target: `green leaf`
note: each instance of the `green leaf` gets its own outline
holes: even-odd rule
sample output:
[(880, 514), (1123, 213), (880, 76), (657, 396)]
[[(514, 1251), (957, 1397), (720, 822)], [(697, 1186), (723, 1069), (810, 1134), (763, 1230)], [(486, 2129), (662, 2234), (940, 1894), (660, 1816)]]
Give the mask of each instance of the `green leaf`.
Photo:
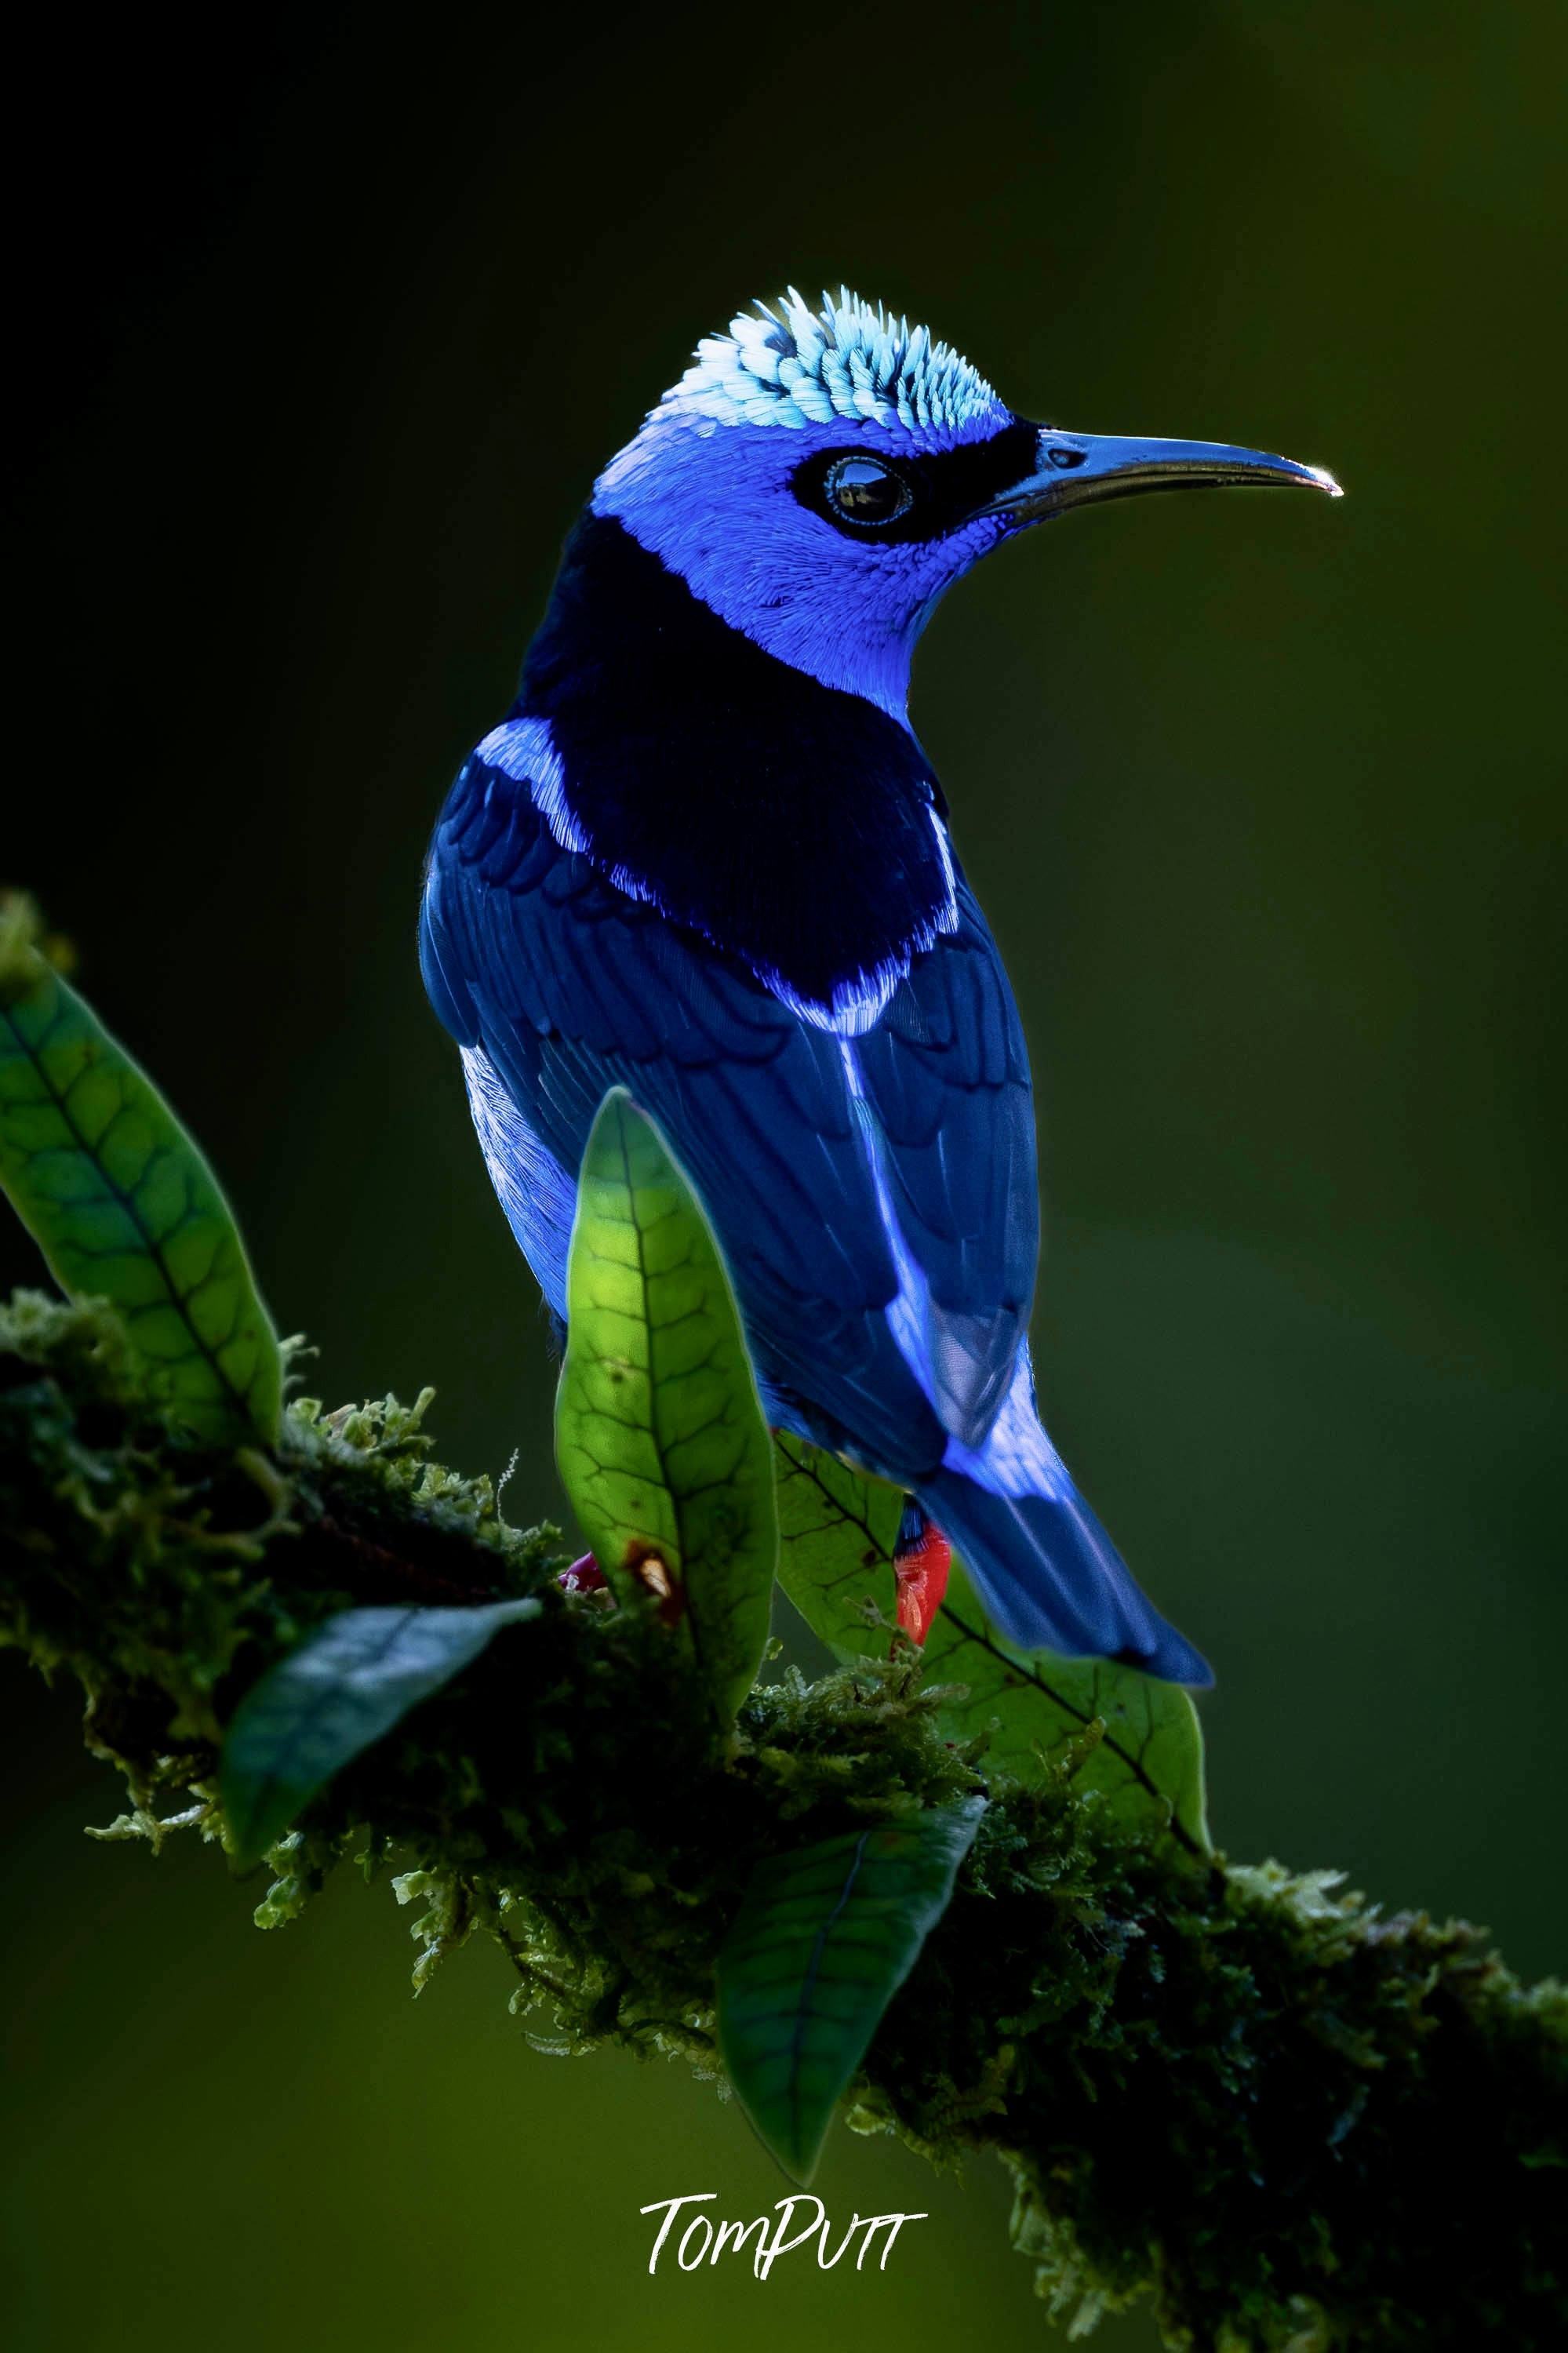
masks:
[[(1208, 1853), (1202, 1737), (1198, 1714), (1187, 1691), (1109, 1662), (1020, 1650), (992, 1628), (961, 1562), (955, 1556), (944, 1602), (924, 1647), (927, 1684), (962, 1684), (968, 1694), (946, 1702), (940, 1713), (953, 1737), (989, 1734), (987, 1759), (1022, 1782), (1039, 1781), (1045, 1767), (1072, 1758), (1075, 1788), (1098, 1794), (1107, 1817), (1133, 1830), (1171, 1828), (1180, 1842)], [(886, 1654), (887, 1636), (865, 1619), (861, 1601), (871, 1598), (887, 1620), (895, 1617), (895, 1585), (892, 1565), (902, 1499), (895, 1491), (790, 1436), (775, 1436), (781, 1539), (779, 1577), (791, 1603), (841, 1659)]]
[(927, 1936), (948, 1905), (957, 1871), (971, 1843), (985, 1800), (979, 1799), (766, 1859), (755, 1872), (718, 1960), (718, 2031), (721, 2052), (735, 2090), (761, 2138), (796, 2181), (810, 2180), (836, 2105), (861, 2063), (888, 2004), (913, 1968)]
[(142, 1071), (32, 944), (37, 920), (26, 900), (12, 898), (0, 911), (0, 1181), (68, 1295), (106, 1297), (120, 1313), (158, 1403), (199, 1442), (226, 1446), (278, 1437), (282, 1366), (276, 1336), (259, 1295), (231, 1212), (203, 1155)]
[(780, 1538), (779, 1577), (789, 1598), (815, 1633), (842, 1657), (887, 1651), (887, 1634), (868, 1623), (863, 1604), (872, 1600), (888, 1620), (895, 1616), (895, 1585), (892, 1564), (904, 1503), (903, 1491), (856, 1472), (835, 1456), (784, 1432), (774, 1433), (775, 1465)]
[[(1039, 1779), (1042, 1759), (1056, 1765), (1072, 1757), (1075, 1789), (1098, 1793), (1104, 1817), (1134, 1831), (1171, 1828), (1180, 1842), (1205, 1855), (1211, 1850), (1206, 1818), (1202, 1728), (1189, 1692), (1107, 1660), (1066, 1658), (1045, 1651), (1024, 1651), (1009, 1642), (991, 1624), (961, 1563), (955, 1556), (945, 1599), (925, 1646), (927, 1683), (966, 1684), (968, 1695), (947, 1702), (941, 1715), (957, 1736), (991, 1732), (986, 1758), (1024, 1782)], [(1098, 1721), (1105, 1729), (1085, 1754), (1081, 1745)]]
[(604, 1099), (582, 1160), (568, 1271), (568, 1343), (556, 1403), (556, 1449), (563, 1482), (597, 1558), (623, 1602), (654, 1590), (688, 1634), (720, 1721), (730, 1722), (753, 1684), (767, 1643), (778, 1543), (771, 1448), (728, 1276), (702, 1208), (658, 1128), (619, 1087)]
[(538, 1616), (540, 1600), (525, 1598), (468, 1608), (372, 1607), (350, 1609), (331, 1617), (258, 1681), (237, 1709), (224, 1745), (220, 1780), (223, 1805), (241, 1862), (252, 1862), (274, 1843), (310, 1799), (352, 1759), (386, 1735), (408, 1711), (479, 1656), (500, 1628)]

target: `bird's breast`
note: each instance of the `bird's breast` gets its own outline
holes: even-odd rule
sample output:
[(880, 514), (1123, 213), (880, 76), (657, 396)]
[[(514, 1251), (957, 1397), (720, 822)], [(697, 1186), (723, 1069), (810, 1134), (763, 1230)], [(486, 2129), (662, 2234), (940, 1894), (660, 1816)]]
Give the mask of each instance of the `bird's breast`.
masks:
[(614, 883), (743, 961), (810, 1018), (855, 1029), (875, 1019), (913, 958), (956, 923), (953, 876), (938, 785), (914, 736), (863, 698), (828, 687), (774, 658), (725, 622), (614, 520), (587, 515), (572, 536), (544, 626), (530, 649), (513, 723), (550, 750), (553, 783), (526, 778), (563, 846), (583, 850)]

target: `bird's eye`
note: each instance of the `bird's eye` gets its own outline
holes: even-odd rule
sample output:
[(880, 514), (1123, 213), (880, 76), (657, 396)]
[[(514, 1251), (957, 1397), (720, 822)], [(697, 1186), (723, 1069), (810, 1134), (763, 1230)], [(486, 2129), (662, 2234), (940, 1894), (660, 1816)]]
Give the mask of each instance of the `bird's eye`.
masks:
[(839, 459), (830, 469), (823, 482), (823, 494), (831, 509), (844, 520), (864, 525), (886, 524), (905, 513), (913, 502), (908, 486), (898, 474), (874, 459), (856, 455)]

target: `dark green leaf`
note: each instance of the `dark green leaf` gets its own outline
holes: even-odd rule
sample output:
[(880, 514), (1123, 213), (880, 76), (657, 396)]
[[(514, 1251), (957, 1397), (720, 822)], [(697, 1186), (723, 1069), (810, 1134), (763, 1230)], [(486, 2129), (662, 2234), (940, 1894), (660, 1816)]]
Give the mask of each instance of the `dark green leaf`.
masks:
[(206, 1160), (149, 1081), (31, 943), (37, 922), (25, 901), (12, 900), (0, 913), (0, 1180), (62, 1288), (71, 1296), (104, 1296), (119, 1310), (160, 1405), (198, 1440), (218, 1446), (277, 1439), (282, 1371), (276, 1335), (260, 1298), (229, 1208)]
[(1198, 1715), (1188, 1691), (1109, 1662), (1019, 1650), (992, 1628), (960, 1562), (955, 1556), (946, 1599), (926, 1641), (927, 1682), (967, 1685), (969, 1695), (948, 1702), (942, 1714), (957, 1736), (991, 1732), (986, 1758), (1024, 1782), (1039, 1778), (1041, 1754), (1049, 1764), (1060, 1763), (1099, 1721), (1105, 1733), (1075, 1763), (1074, 1786), (1079, 1792), (1097, 1791), (1106, 1816), (1135, 1831), (1171, 1826), (1182, 1843), (1207, 1853), (1202, 1736)]
[(350, 1761), (383, 1736), (413, 1707), (480, 1655), (499, 1628), (537, 1616), (540, 1600), (525, 1598), (468, 1608), (372, 1607), (344, 1611), (328, 1620), (259, 1680), (236, 1712), (225, 1743), (221, 1770), (221, 1797), (240, 1862), (250, 1862), (273, 1844), (312, 1796)]
[(771, 1446), (727, 1273), (703, 1211), (660, 1132), (623, 1089), (614, 1089), (601, 1105), (582, 1162), (568, 1273), (569, 1340), (556, 1408), (557, 1456), (565, 1486), (598, 1560), (623, 1601), (654, 1591), (686, 1630), (720, 1719), (729, 1721), (752, 1686), (766, 1645), (778, 1546)]
[(768, 1859), (757, 1867), (718, 1962), (718, 2028), (721, 2051), (732, 2084), (761, 2137), (793, 2178), (806, 2183), (813, 2173), (834, 2107), (859, 2066), (888, 2003), (915, 1964), (927, 1936), (948, 1907), (957, 1871), (973, 1839), (984, 1801), (977, 1799)]
[(817, 1635), (842, 1656), (887, 1651), (888, 1635), (868, 1623), (863, 1605), (868, 1599), (891, 1621), (895, 1614), (895, 1590), (892, 1562), (905, 1499), (901, 1490), (858, 1473), (835, 1456), (780, 1431), (774, 1438), (780, 1541), (779, 1578), (790, 1600)]

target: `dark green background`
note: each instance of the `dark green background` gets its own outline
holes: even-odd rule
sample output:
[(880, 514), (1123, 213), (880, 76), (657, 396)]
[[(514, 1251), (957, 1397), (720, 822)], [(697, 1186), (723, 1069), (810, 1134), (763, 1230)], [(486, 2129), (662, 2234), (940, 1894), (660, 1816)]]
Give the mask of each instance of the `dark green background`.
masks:
[[(1072, 427), (1241, 439), (1333, 467), (1348, 498), (1135, 501), (1012, 548), (944, 609), (919, 663), (915, 712), (1016, 981), (1039, 1076), (1048, 1243), (1034, 1335), (1051, 1427), (1142, 1577), (1219, 1669), (1207, 1715), (1216, 1831), (1235, 1854), (1340, 1867), (1383, 1899), (1485, 1918), (1526, 1971), (1562, 1963), (1562, 16), (1556, 6), (1150, 4), (1089, 10), (649, 10), (638, 30), (595, 12), (274, 13), (238, 34), (133, 18), (90, 53), (70, 21), (44, 35), (20, 87), (41, 144), (13, 195), (17, 579), (3, 864), (81, 944), (84, 986), (197, 1128), (231, 1189), (282, 1329), (309, 1328), (329, 1398), (436, 1382), (442, 1444), (469, 1467), (521, 1460), (508, 1509), (552, 1510), (549, 1367), (533, 1287), (486, 1187), (450, 1050), (420, 999), (412, 934), (423, 843), (450, 772), (500, 713), (575, 507), (694, 343), (752, 294), (846, 278), (957, 341), (1018, 408)], [(883, 2275), (647, 2278), (642, 2201), (709, 2187), (738, 2215), (783, 2191), (735, 2116), (679, 2071), (535, 2057), (504, 2015), (503, 1965), (473, 1950), (412, 2007), (391, 1897), (344, 1884), (300, 1926), (263, 1939), (213, 1855), (85, 1846), (119, 1796), (77, 1750), (72, 1705), (8, 1666), (5, 2234), (17, 2342), (73, 2348), (413, 2348), (461, 2335), (501, 2346), (793, 2345), (810, 2318), (900, 2348), (1041, 2342), (1027, 2267), (1006, 2252), (1001, 2174), (939, 2182), (902, 2153), (836, 2135), (822, 2181), (831, 2211), (928, 2206)], [(36, 1273), (7, 1227), (5, 1275)]]

